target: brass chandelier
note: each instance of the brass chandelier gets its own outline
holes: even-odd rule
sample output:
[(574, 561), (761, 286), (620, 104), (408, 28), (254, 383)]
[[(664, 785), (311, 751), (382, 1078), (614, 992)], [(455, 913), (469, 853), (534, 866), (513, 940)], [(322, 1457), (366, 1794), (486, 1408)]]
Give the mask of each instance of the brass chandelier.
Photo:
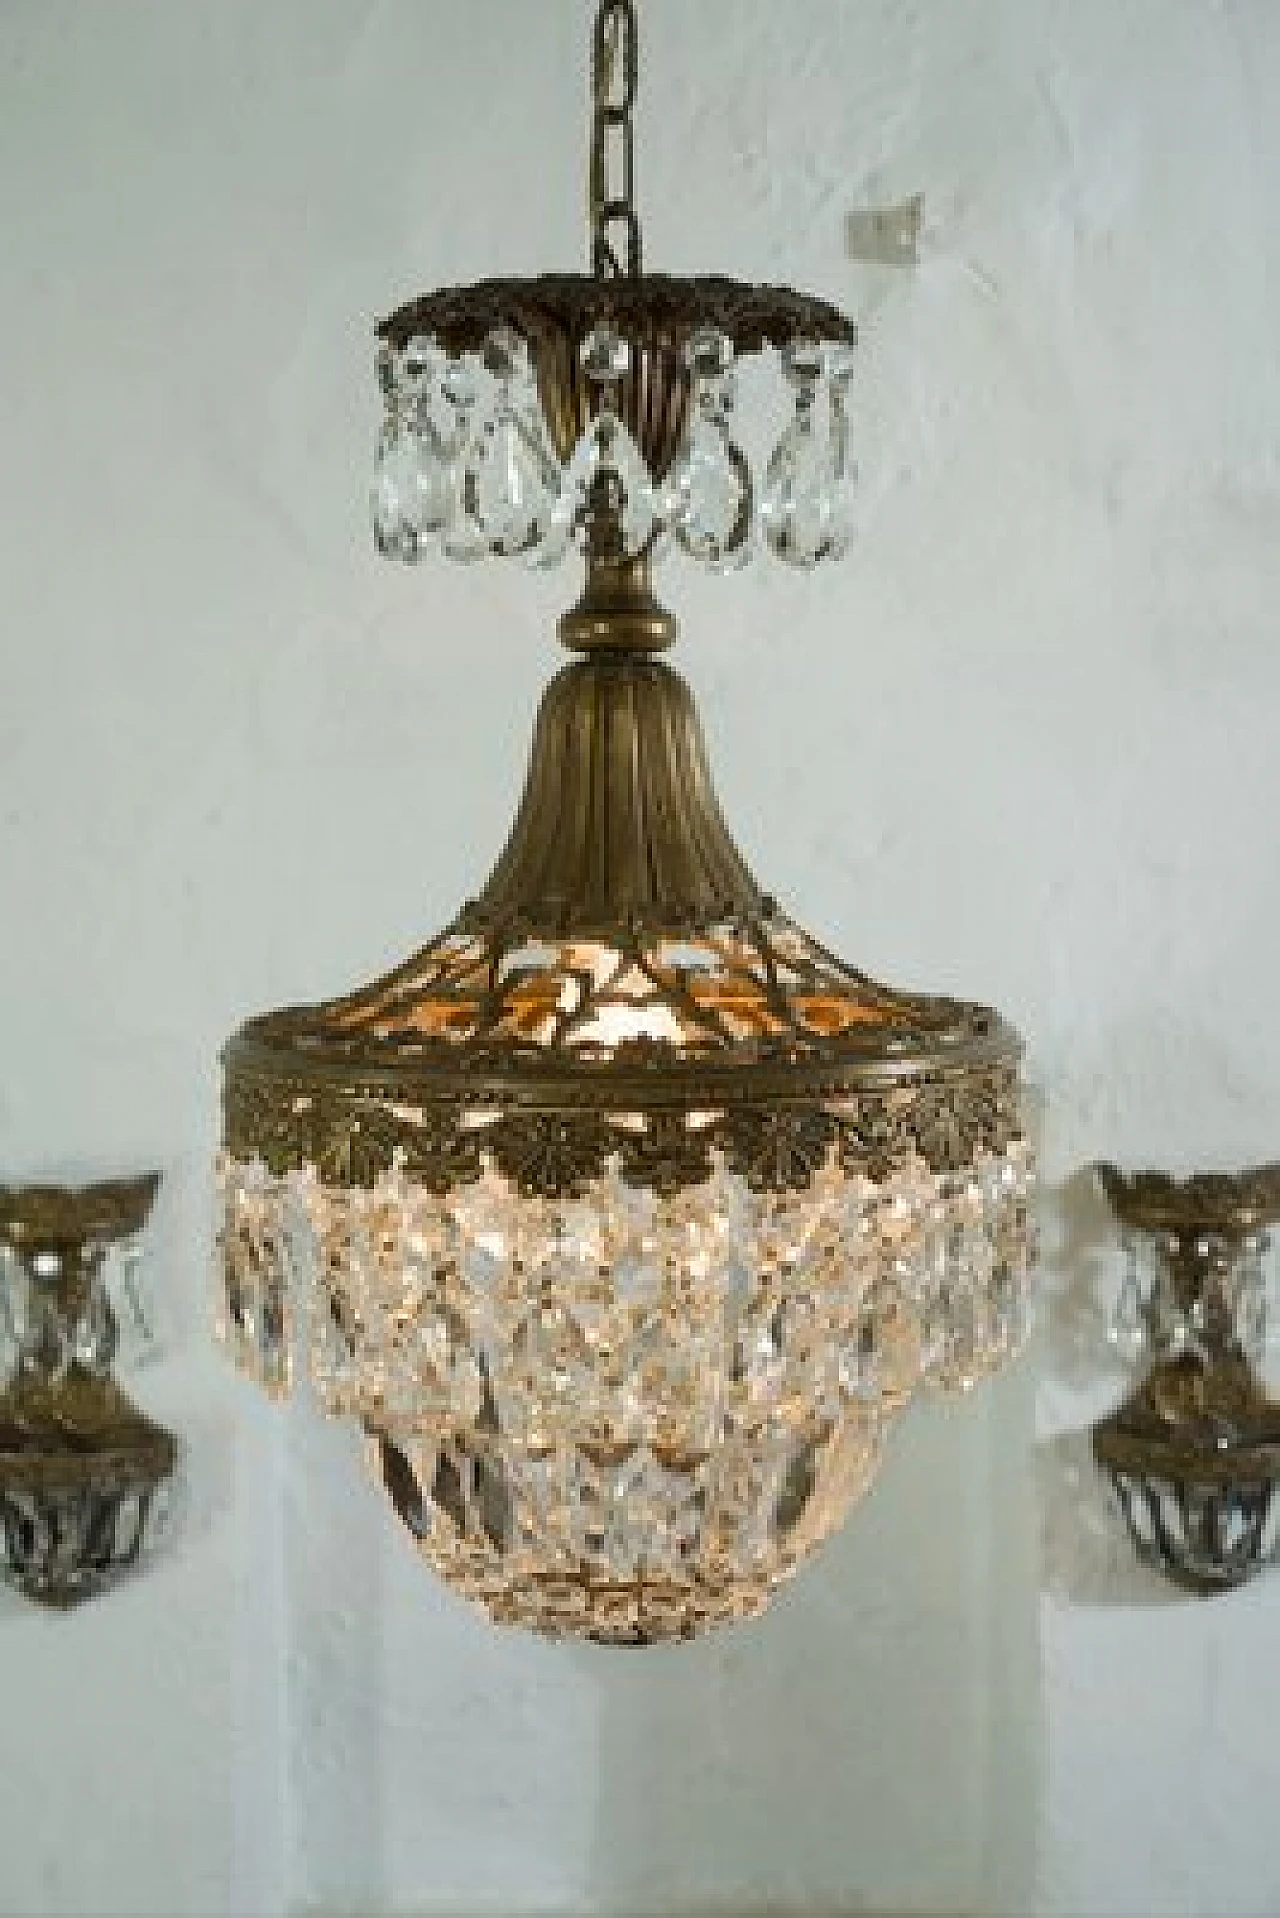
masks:
[[(361, 1421), (373, 1471), (434, 1570), (496, 1620), (618, 1644), (676, 1639), (758, 1611), (871, 1485), (888, 1427), (922, 1381), (963, 1391), (1018, 1350), (1028, 1328), (1030, 1158), (1019, 1120), (1018, 1037), (988, 1008), (892, 990), (851, 969), (790, 920), (747, 870), (720, 816), (688, 687), (659, 657), (677, 629), (652, 592), (653, 561), (673, 547), (716, 569), (741, 563), (760, 545), (801, 568), (839, 558), (849, 543), (851, 321), (789, 289), (645, 274), (631, 182), (637, 46), (633, 0), (603, 0), (593, 36), (592, 272), (443, 289), (402, 307), (379, 327), (378, 374), (386, 407), (372, 490), (375, 543), (390, 558), (585, 555), (586, 586), (559, 633), (578, 658), (549, 684), (537, 722), (524, 800), (494, 873), (448, 928), (389, 976), (348, 997), (251, 1019), (226, 1047), (220, 1284), (222, 1331), (241, 1365), (271, 1393), (285, 1393), (301, 1365), (327, 1411)], [(733, 436), (735, 362), (777, 353), (794, 408), (760, 481)]]

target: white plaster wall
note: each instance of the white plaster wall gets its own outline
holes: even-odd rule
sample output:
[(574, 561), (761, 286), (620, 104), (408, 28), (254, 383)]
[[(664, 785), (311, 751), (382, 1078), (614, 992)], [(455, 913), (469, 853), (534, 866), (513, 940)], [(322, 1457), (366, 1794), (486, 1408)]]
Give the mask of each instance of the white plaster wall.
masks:
[[(495, 1636), (431, 1585), (364, 1482), (347, 1434), (259, 1409), (208, 1353), (201, 1317), (218, 1043), (245, 1012), (366, 977), (447, 917), (502, 841), (564, 582), (495, 569), (400, 573), (374, 563), (362, 513), (374, 412), (368, 333), (374, 314), (421, 284), (581, 258), (585, 3), (421, 0), (8, 0), (0, 38), (0, 1172), (157, 1161), (171, 1174), (158, 1244), (177, 1319), (176, 1353), (138, 1389), (188, 1435), (194, 1486), (186, 1539), (154, 1574), (67, 1620), (0, 1613), (0, 1910), (13, 1913), (846, 1912), (1267, 1915), (1280, 1909), (1272, 1814), (1280, 1778), (1280, 1579), (1207, 1607), (1160, 1601), (1070, 1482), (1071, 1430), (1115, 1394), (1079, 1296), (1103, 1227), (1077, 1181), (1048, 1219), (1054, 1306), (1032, 1363), (967, 1408), (916, 1416), (849, 1531), (757, 1629), (637, 1660)], [(858, 413), (867, 513), (857, 556), (830, 577), (670, 578), (730, 817), (758, 869), (832, 942), (883, 975), (995, 999), (1031, 1036), (1053, 1187), (1100, 1153), (1180, 1164), (1273, 1156), (1280, 1142), (1280, 1027), (1274, 989), (1280, 550), (1280, 6), (1250, 0), (645, 0), (640, 185), (650, 263), (788, 278), (850, 304), (866, 328)], [(870, 271), (843, 257), (846, 212), (926, 189), (925, 263), (912, 275)]]

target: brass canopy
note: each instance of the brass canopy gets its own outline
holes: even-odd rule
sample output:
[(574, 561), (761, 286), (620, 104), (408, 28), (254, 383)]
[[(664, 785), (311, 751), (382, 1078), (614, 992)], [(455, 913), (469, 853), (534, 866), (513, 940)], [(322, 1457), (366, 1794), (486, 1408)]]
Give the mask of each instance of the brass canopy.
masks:
[[(524, 797), (507, 846), (484, 889), (437, 939), (386, 978), (346, 998), (251, 1019), (225, 1051), (226, 1144), (234, 1157), (261, 1157), (277, 1172), (317, 1163), (333, 1179), (367, 1183), (402, 1153), (417, 1176), (440, 1186), (478, 1174), (484, 1150), (504, 1164), (503, 1114), (544, 1115), (547, 1148), (567, 1189), (577, 1187), (617, 1151), (638, 1179), (701, 1180), (714, 1146), (762, 1183), (803, 1184), (833, 1142), (846, 1165), (879, 1175), (915, 1142), (937, 1169), (968, 1164), (977, 1149), (1000, 1150), (1017, 1131), (1017, 1036), (987, 1007), (891, 990), (845, 965), (787, 919), (751, 875), (723, 824), (689, 688), (670, 667), (644, 656), (604, 650), (561, 671), (543, 697)], [(508, 1169), (524, 1182), (525, 1142), (514, 1139)], [(809, 1142), (783, 1150), (778, 1129)], [(696, 1142), (686, 1121), (703, 1114)]]

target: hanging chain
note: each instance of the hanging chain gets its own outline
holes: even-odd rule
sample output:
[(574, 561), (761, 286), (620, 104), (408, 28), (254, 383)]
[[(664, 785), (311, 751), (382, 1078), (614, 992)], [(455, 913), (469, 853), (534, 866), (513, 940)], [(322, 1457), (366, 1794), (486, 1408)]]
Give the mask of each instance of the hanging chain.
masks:
[(634, 149), (633, 114), (638, 78), (638, 33), (634, 0), (600, 0), (595, 26), (592, 53), (593, 124), (590, 175), (590, 209), (592, 233), (592, 266), (596, 277), (637, 276), (642, 270), (641, 228), (634, 206)]

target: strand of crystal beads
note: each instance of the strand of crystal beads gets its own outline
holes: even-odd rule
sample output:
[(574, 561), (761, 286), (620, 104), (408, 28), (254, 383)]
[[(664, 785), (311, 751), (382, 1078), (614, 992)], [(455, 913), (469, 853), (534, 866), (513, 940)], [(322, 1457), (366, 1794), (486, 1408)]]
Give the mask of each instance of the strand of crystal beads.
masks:
[(716, 328), (697, 328), (685, 349), (692, 391), (682, 441), (664, 484), (658, 486), (621, 415), (620, 392), (632, 366), (632, 348), (617, 326), (601, 321), (586, 335), (579, 353), (593, 397), (592, 417), (563, 469), (553, 449), (527, 341), (509, 325), (494, 329), (478, 354), (451, 356), (429, 336), (416, 336), (403, 350), (379, 349), (378, 372), (386, 410), (377, 448), (370, 502), (376, 547), (386, 557), (414, 563), (434, 547), (465, 563), (495, 554), (550, 567), (584, 545), (602, 494), (619, 510), (626, 553), (680, 551), (714, 570), (731, 570), (752, 558), (757, 521), (770, 550), (786, 563), (807, 567), (845, 556), (851, 542), (856, 468), (851, 456), (847, 395), (853, 367), (850, 349), (794, 341), (780, 354), (795, 410), (767, 463), (763, 488), (758, 490), (749, 459), (732, 435), (737, 375), (732, 342)]
[(590, 1606), (593, 1634), (682, 1632), (758, 1609), (870, 1485), (887, 1428), (922, 1382), (961, 1392), (1014, 1355), (1029, 1331), (1030, 1161), (1020, 1144), (959, 1174), (934, 1177), (918, 1159), (878, 1186), (827, 1163), (802, 1193), (758, 1194), (721, 1165), (704, 1185), (666, 1199), (608, 1172), (577, 1201), (525, 1197), (495, 1171), (440, 1197), (393, 1169), (369, 1189), (328, 1187), (312, 1172), (276, 1180), (260, 1166), (223, 1166), (222, 1329), (242, 1366), (274, 1393), (288, 1388), (296, 1342), (325, 1409), (360, 1419), (374, 1435), (379, 1472), (436, 1570), (499, 1616), (550, 1630), (568, 1629), (564, 1607)]

